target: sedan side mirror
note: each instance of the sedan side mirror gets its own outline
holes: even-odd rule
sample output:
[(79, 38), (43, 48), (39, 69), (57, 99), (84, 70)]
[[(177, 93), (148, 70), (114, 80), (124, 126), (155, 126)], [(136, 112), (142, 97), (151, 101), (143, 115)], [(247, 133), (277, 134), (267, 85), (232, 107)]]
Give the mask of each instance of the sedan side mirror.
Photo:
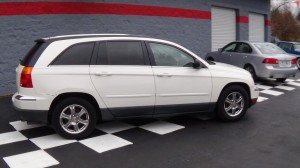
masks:
[(219, 48), (218, 51), (221, 52), (224, 50), (221, 48)]
[(193, 68), (198, 69), (202, 68), (201, 67), (201, 62), (197, 60), (196, 60), (193, 65)]

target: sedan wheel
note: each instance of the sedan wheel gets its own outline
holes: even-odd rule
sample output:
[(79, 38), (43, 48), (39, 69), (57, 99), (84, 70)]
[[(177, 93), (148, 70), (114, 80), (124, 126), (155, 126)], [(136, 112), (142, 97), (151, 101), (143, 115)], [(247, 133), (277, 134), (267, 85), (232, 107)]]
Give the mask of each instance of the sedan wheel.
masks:
[(297, 64), (296, 64), (299, 70), (300, 68), (300, 58), (297, 58)]
[(250, 97), (247, 91), (242, 87), (238, 85), (233, 85), (224, 89), (221, 94), (218, 101), (217, 105), (217, 109), (216, 113), (218, 118), (224, 121), (234, 121), (239, 120), (243, 117), (247, 110), (249, 106), (249, 97)]
[(64, 99), (58, 103), (55, 107), (53, 111), (52, 118), (52, 124), (57, 133), (66, 138), (71, 139), (75, 139), (75, 138), (79, 139), (84, 138), (91, 134), (95, 127), (97, 120), (96, 110), (95, 109), (93, 105), (84, 99), (75, 97), (71, 97), (73, 98), (68, 98)]
[(255, 82), (257, 79), (256, 73), (254, 69), (251, 65), (246, 65), (245, 67), (245, 71), (246, 69), (252, 76)]

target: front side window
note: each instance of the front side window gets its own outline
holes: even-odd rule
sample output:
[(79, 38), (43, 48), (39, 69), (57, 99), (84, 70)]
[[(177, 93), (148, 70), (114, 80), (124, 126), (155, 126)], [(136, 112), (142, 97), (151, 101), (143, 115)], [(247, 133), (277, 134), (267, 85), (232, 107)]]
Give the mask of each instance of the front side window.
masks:
[(242, 43), (240, 44), (239, 45), (236, 50), (236, 52), (243, 53), (252, 53), (252, 49), (251, 48), (248, 44)]
[(237, 43), (233, 43), (229, 45), (225, 47), (224, 47), (223, 51), (226, 52), (235, 52), (235, 49), (237, 45)]
[(174, 47), (167, 45), (156, 43), (149, 43), (150, 47), (154, 57), (155, 62), (157, 66), (168, 66), (187, 67), (192, 67), (194, 63), (194, 58), (189, 55), (186, 53)]
[(141, 42), (133, 41), (110, 41), (106, 43), (106, 49), (107, 65), (145, 65), (143, 53), (142, 44)]
[(52, 63), (52, 65), (89, 65), (90, 63), (91, 58), (94, 46), (94, 43), (83, 43), (81, 44), (77, 44), (70, 47), (60, 54)]

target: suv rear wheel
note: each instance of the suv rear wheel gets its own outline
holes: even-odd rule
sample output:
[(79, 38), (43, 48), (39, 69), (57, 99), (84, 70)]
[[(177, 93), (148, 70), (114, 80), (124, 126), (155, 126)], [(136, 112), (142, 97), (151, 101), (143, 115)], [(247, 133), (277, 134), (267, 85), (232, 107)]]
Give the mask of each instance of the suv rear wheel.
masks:
[(84, 99), (80, 98), (72, 97), (74, 98), (69, 98), (65, 99), (58, 103), (54, 109), (52, 117), (52, 122), (53, 126), (57, 133), (66, 138), (71, 139), (80, 139), (86, 137), (90, 134), (91, 134), (95, 127), (97, 120), (96, 110), (95, 110), (94, 106)]
[(243, 117), (247, 110), (249, 106), (249, 95), (246, 90), (242, 87), (237, 85), (233, 85), (228, 87), (223, 90), (218, 101), (217, 108), (217, 117), (223, 121), (234, 121), (239, 120)]

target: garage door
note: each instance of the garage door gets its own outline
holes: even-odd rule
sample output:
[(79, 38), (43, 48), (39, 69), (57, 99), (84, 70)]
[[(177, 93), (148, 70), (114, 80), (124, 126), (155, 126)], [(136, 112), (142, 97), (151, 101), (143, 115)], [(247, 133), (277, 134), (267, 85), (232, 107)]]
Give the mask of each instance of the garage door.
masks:
[(263, 42), (265, 38), (265, 34), (264, 15), (257, 14), (253, 13), (250, 13), (249, 16), (249, 39), (250, 41)]
[(224, 47), (228, 43), (236, 40), (236, 14), (235, 10), (231, 9), (215, 7), (213, 7), (212, 10), (212, 51), (217, 51), (219, 47), (220, 48)]

